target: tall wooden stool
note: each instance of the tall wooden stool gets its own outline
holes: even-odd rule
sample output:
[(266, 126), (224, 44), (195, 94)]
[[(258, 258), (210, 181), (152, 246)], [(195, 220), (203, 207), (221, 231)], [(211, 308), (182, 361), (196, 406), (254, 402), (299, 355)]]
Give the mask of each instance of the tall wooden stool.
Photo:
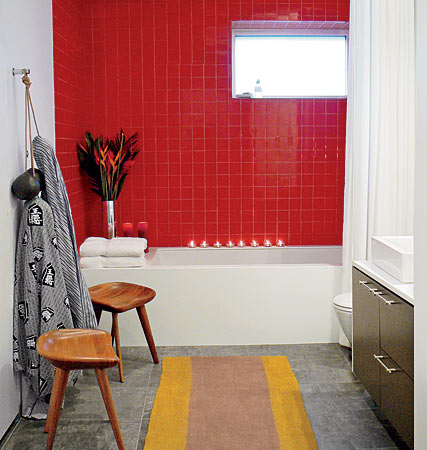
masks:
[(119, 367), (120, 382), (124, 382), (122, 359), (118, 323), (118, 314), (128, 311), (132, 309), (136, 309), (154, 362), (158, 365), (159, 361), (150, 326), (147, 313), (144, 305), (155, 298), (156, 293), (153, 289), (139, 285), (122, 282), (110, 282), (90, 287), (89, 291), (95, 311), (98, 322), (99, 323), (101, 317), (102, 311), (107, 311), (112, 313), (112, 329), (111, 333), (113, 341), (116, 345), (117, 354), (120, 360)]
[(48, 332), (40, 336), (37, 343), (37, 349), (40, 354), (56, 367), (54, 383), (49, 406), (49, 410), (44, 432), (49, 432), (46, 450), (51, 450), (53, 445), (70, 370), (95, 369), (97, 379), (119, 450), (125, 450), (124, 444), (105, 368), (116, 366), (120, 362), (111, 345), (111, 336), (106, 332), (101, 330), (81, 329), (61, 329)]

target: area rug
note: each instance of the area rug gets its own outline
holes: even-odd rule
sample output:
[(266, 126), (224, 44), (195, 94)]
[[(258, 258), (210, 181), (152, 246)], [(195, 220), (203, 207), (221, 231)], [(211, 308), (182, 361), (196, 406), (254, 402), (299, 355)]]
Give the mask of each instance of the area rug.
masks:
[(232, 356), (228, 357), (174, 357), (164, 358), (160, 383), (155, 399), (145, 443), (144, 450), (313, 450), (318, 449), (312, 428), (304, 407), (300, 390), (287, 358), (283, 356)]

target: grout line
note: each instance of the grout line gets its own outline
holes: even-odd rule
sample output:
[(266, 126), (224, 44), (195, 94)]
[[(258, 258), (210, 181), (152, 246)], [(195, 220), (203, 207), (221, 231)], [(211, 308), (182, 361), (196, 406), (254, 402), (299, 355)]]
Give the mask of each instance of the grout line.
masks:
[(343, 351), (342, 351), (340, 347), (341, 347), (339, 343), (337, 343), (335, 344), (338, 350), (342, 356), (345, 360), (351, 371), (353, 374), (352, 369), (352, 364), (345, 355)]
[(149, 374), (146, 386), (146, 391), (144, 400), (143, 405), (140, 423), (139, 428), (138, 436), (136, 442), (136, 446), (135, 450), (138, 450), (138, 446), (141, 433), (141, 429), (146, 405), (150, 382), (153, 369), (153, 365), (151, 365), (151, 367), (150, 374)]

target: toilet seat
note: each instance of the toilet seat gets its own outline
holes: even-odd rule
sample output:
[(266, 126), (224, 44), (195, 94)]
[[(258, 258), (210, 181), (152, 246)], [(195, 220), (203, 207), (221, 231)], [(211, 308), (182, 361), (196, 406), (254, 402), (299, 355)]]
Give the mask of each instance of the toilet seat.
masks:
[(349, 292), (348, 293), (344, 293), (336, 296), (333, 301), (334, 307), (342, 311), (347, 311), (351, 312), (352, 310), (352, 294), (353, 293)]
[(352, 314), (352, 308), (347, 308), (339, 306), (335, 304), (334, 303), (333, 307), (336, 311), (340, 311), (346, 313)]

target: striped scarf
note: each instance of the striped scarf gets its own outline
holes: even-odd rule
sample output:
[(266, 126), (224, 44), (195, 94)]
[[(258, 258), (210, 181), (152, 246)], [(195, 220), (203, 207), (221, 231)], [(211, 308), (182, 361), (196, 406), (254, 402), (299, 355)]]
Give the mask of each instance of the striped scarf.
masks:
[(98, 328), (90, 296), (84, 279), (81, 273), (71, 210), (63, 176), (52, 145), (45, 139), (38, 136), (33, 139), (34, 155), (38, 167), (44, 174), (46, 187), (42, 195), (52, 209), (57, 235), (59, 253), (72, 315), (74, 328)]

